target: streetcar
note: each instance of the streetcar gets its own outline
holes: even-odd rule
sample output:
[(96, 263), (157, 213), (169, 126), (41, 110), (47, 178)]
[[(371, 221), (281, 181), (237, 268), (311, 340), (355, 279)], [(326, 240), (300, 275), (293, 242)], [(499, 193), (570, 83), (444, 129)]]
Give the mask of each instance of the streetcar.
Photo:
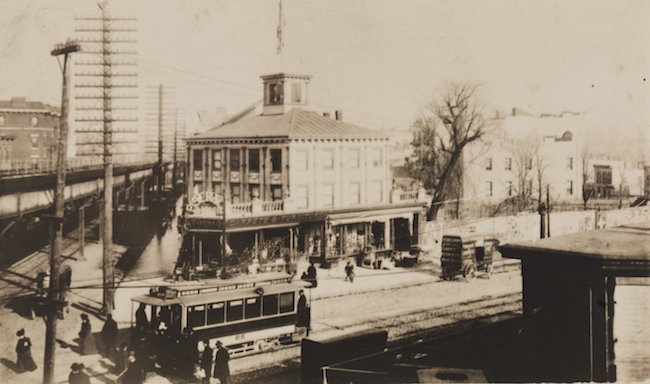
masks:
[(497, 251), (499, 241), (493, 235), (487, 235), (473, 234), (462, 236), (447, 235), (443, 236), (441, 249), (442, 251), (441, 261), (442, 275), (443, 280), (453, 280), (457, 275), (462, 274), (465, 279), (470, 282), (476, 277), (478, 271), (484, 272), (488, 279), (493, 275), (493, 254)]
[(202, 349), (206, 340), (214, 347), (218, 339), (224, 344), (232, 356), (237, 356), (269, 350), (282, 344), (300, 341), (307, 334), (309, 325), (300, 324), (299, 317), (309, 310), (308, 306), (299, 308), (300, 291), (310, 286), (309, 282), (297, 280), (293, 282), (293, 276), (285, 273), (267, 273), (226, 281), (215, 281), (211, 283), (185, 285), (181, 284), (151, 287), (149, 294), (132, 297), (132, 329), (136, 337), (150, 337), (165, 340), (184, 350), (196, 351)]

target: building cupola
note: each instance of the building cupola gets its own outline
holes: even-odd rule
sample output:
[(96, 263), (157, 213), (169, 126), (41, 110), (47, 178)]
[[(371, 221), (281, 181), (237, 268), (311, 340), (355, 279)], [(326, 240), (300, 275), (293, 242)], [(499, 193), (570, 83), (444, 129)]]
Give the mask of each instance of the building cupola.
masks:
[(292, 108), (296, 108), (309, 109), (308, 96), (308, 86), (312, 76), (302, 75), (293, 75), (280, 73), (277, 74), (261, 76), (264, 88), (264, 94), (263, 115), (276, 115), (283, 114)]

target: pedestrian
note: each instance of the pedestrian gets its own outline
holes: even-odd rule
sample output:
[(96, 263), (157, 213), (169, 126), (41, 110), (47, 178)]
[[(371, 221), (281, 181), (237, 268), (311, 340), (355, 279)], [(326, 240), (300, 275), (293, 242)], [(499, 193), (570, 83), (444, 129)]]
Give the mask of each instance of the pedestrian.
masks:
[(344, 281), (346, 281), (349, 279), (352, 284), (354, 277), (354, 267), (349, 260), (345, 268), (346, 277)]
[(122, 374), (128, 368), (129, 362), (128, 358), (130, 353), (129, 352), (127, 343), (125, 342), (121, 344), (115, 359), (115, 364), (114, 372), (118, 375)]
[(228, 350), (226, 349), (221, 341), (217, 341), (217, 349), (215, 361), (214, 372), (213, 377), (219, 379), (221, 384), (228, 384), (230, 376), (229, 363), (230, 356)]
[(146, 375), (141, 364), (137, 359), (135, 355), (134, 351), (131, 351), (128, 360), (128, 368), (124, 373), (122, 379), (122, 384), (141, 384), (145, 381)]
[(69, 375), (69, 379), (68, 380), (69, 384), (90, 384), (90, 377), (82, 370), (86, 367), (81, 363), (73, 363), (71, 367), (71, 371)]
[(307, 270), (307, 274), (308, 280), (312, 283), (312, 287), (317, 287), (317, 280), (316, 276), (317, 272), (313, 262), (311, 262), (310, 265)]
[(18, 341), (15, 349), (17, 354), (17, 362), (18, 372), (21, 373), (25, 371), (33, 371), (37, 369), (37, 366), (32, 357), (31, 352), (31, 348), (32, 344), (29, 338), (25, 336), (25, 332), (23, 328), (17, 332), (17, 336), (20, 338)]
[(305, 327), (307, 336), (309, 336), (310, 320), (310, 309), (307, 303), (307, 300), (303, 290), (300, 290), (299, 293), (300, 296), (298, 301), (297, 310), (297, 320), (296, 327)]
[(204, 350), (201, 356), (201, 360), (200, 365), (204, 373), (202, 380), (204, 383), (209, 384), (210, 382), (210, 374), (212, 371), (213, 353), (213, 349), (210, 347), (209, 340), (203, 341), (204, 346)]
[(111, 314), (108, 314), (105, 322), (101, 332), (102, 343), (104, 350), (104, 356), (110, 358), (115, 353), (118, 334), (118, 329), (117, 324), (113, 318)]
[(92, 327), (87, 314), (83, 313), (81, 314), (82, 322), (81, 330), (79, 333), (80, 339), (81, 353), (84, 355), (95, 354), (98, 352), (96, 342), (93, 334), (92, 333)]
[(149, 325), (148, 318), (146, 314), (145, 307), (146, 305), (143, 303), (141, 303), (138, 310), (136, 312), (136, 326), (137, 330), (141, 332), (145, 332), (147, 329)]

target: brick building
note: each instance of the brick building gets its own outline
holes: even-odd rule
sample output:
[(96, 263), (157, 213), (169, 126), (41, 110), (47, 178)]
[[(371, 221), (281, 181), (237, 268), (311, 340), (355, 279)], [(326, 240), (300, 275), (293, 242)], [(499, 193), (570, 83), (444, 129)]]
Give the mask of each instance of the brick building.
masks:
[(58, 125), (60, 113), (58, 108), (36, 101), (28, 101), (24, 98), (15, 97), (8, 101), (0, 100), (0, 169), (4, 169), (32, 167), (38, 167), (51, 163), (54, 159), (57, 133), (56, 129)]

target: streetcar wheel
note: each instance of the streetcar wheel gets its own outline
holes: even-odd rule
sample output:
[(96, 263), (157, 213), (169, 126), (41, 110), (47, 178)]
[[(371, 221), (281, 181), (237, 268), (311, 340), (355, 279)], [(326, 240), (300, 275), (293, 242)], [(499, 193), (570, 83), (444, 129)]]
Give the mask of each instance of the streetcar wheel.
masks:
[(493, 270), (493, 266), (489, 264), (486, 270), (486, 276), (489, 280), (492, 276), (494, 271)]
[(469, 282), (473, 281), (476, 276), (476, 267), (472, 264), (466, 267), (464, 272), (464, 276), (468, 282)]

